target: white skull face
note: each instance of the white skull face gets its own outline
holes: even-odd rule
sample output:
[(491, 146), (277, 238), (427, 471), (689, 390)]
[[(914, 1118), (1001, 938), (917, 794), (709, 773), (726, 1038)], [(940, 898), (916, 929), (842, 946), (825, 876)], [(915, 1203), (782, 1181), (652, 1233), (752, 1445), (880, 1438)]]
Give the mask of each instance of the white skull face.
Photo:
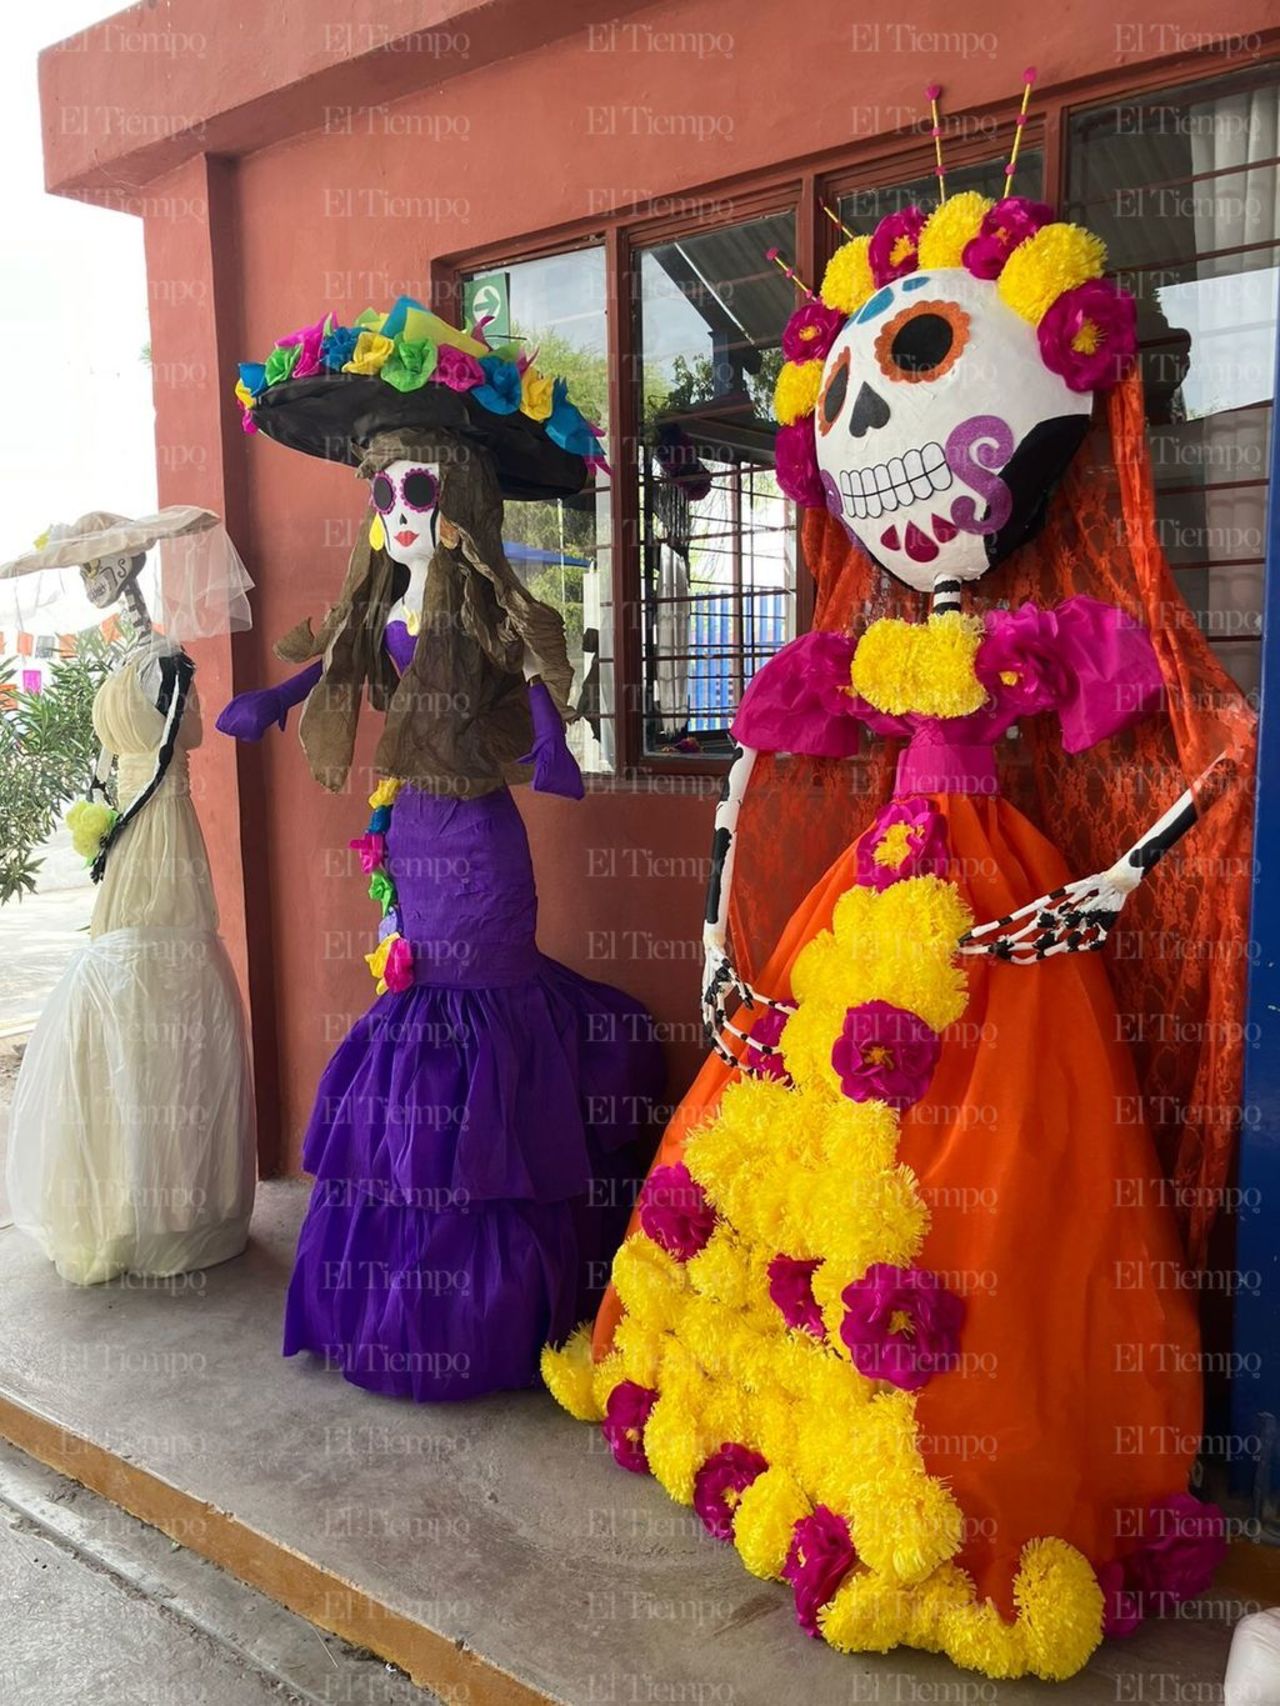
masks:
[(370, 483), (371, 501), (383, 520), (386, 553), (396, 562), (410, 569), (424, 569), (435, 549), (434, 519), (440, 496), (440, 469), (438, 464), (403, 460), (391, 463), (386, 469), (375, 475)]
[(105, 609), (117, 602), (126, 585), (138, 575), (145, 563), (145, 554), (131, 555), (127, 554), (93, 560), (81, 567), (81, 576), (87, 597), (95, 608)]
[(846, 324), (827, 357), (815, 419), (818, 461), (828, 506), (864, 550), (906, 584), (927, 591), (939, 576), (975, 580), (1038, 529), (1047, 497), (1087, 431), (1093, 397), (1072, 391), (1040, 358), (1036, 330), (1000, 299), (995, 284), (954, 268), (911, 273), (877, 292)]

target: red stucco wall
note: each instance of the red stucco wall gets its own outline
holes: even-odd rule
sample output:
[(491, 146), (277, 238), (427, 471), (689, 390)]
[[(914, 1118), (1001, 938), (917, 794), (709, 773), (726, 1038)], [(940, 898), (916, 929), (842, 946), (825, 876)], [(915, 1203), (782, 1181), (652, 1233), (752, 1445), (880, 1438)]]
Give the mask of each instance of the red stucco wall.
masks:
[[(51, 186), (139, 211), (147, 223), (162, 499), (203, 501), (222, 509), (258, 584), (255, 631), (200, 656), (205, 703), (285, 673), (270, 655), (270, 641), (335, 596), (365, 493), (352, 474), (240, 436), (229, 394), (236, 357), (262, 357), (276, 336), (332, 307), (346, 313), (426, 291), (430, 260), (654, 197), (677, 197), (744, 172), (845, 147), (851, 136), (897, 130), (918, 110), (925, 81), (941, 76), (955, 109), (1006, 99), (1031, 60), (1052, 87), (1190, 50), (1207, 35), (1201, 0), (1170, 0), (1125, 21), (1103, 0), (1032, 9), (1011, 0), (920, 0), (911, 22), (854, 23), (841, 8), (763, 1), (603, 7), (560, 0), (346, 6), (341, 27), (332, 6), (298, 0), (284, 29), (248, 0), (219, 0), (216, 21), (194, 0), (131, 14), (140, 27), (198, 40), (199, 51), (112, 53), (106, 24), (43, 58), (47, 173)], [(372, 909), (345, 845), (363, 827), (374, 719), (366, 719), (351, 794), (331, 799), (310, 781), (293, 731), (236, 754), (213, 734), (196, 770), (203, 818), (215, 860), (226, 925), (252, 999), (266, 1167), (297, 1167), (299, 1137), (325, 1057), (372, 993), (361, 955), (370, 944)], [(634, 990), (673, 1031), (672, 1091), (695, 1067), (699, 922), (714, 780), (695, 785), (613, 785), (578, 804), (524, 795), (542, 898), (542, 947), (578, 968)], [(1212, 30), (1231, 44), (1267, 27), (1271, 0), (1223, 0), (1213, 11)], [(369, 50), (413, 27), (432, 32), (400, 51)], [(135, 126), (94, 114), (104, 99)]]

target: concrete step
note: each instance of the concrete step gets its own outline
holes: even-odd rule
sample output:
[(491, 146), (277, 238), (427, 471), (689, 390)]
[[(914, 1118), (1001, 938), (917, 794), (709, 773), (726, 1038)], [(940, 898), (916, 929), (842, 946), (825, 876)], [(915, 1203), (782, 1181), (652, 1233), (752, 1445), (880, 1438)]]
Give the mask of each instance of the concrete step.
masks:
[[(7, 1329), (0, 1340), (0, 1434), (323, 1629), (382, 1656), (446, 1699), (515, 1706), (548, 1699), (574, 1706), (772, 1706), (795, 1700), (887, 1706), (938, 1700), (1016, 1705), (1050, 1698), (1043, 1683), (991, 1683), (923, 1653), (844, 1658), (795, 1629), (789, 1593), (753, 1578), (653, 1481), (618, 1471), (597, 1432), (573, 1422), (537, 1391), (433, 1408), (377, 1398), (352, 1387), (314, 1360), (279, 1356), (282, 1299), (307, 1186), (280, 1181), (262, 1187), (250, 1251), (224, 1267), (163, 1284), (130, 1281), (85, 1291), (64, 1286), (36, 1250), (14, 1229), (0, 1231), (0, 1287)], [(1112, 1706), (1119, 1700), (1205, 1701), (1218, 1698), (1232, 1622), (1256, 1603), (1226, 1588), (1124, 1643), (1105, 1645), (1080, 1677), (1051, 1691), (1060, 1706)]]
[(0, 1602), (0, 1698), (12, 1706), (117, 1706), (125, 1702), (181, 1701), (183, 1706), (391, 1706), (443, 1706), (438, 1697), (421, 1690), (380, 1659), (347, 1646), (95, 1494), (0, 1441)]

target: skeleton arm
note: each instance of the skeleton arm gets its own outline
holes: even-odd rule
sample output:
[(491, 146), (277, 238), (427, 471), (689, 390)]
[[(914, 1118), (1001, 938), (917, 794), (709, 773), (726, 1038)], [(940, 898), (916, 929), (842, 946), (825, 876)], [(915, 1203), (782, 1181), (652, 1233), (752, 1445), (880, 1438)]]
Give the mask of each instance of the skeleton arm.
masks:
[(1108, 870), (1067, 884), (1001, 918), (976, 926), (960, 939), (959, 953), (991, 956), (1022, 966), (1057, 954), (1101, 950), (1130, 893), (1199, 819), (1196, 793), (1226, 754), (1222, 754)]

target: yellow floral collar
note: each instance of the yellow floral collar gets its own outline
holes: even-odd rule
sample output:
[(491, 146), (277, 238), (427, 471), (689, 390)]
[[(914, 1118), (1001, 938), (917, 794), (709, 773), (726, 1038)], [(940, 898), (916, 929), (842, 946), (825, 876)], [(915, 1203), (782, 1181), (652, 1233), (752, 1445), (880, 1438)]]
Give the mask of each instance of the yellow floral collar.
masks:
[(986, 704), (988, 695), (976, 673), (975, 660), (985, 630), (982, 618), (953, 611), (930, 615), (924, 624), (896, 618), (881, 618), (869, 625), (856, 646), (851, 668), (852, 689), (876, 709), (892, 715), (911, 713), (949, 719), (974, 712)]

